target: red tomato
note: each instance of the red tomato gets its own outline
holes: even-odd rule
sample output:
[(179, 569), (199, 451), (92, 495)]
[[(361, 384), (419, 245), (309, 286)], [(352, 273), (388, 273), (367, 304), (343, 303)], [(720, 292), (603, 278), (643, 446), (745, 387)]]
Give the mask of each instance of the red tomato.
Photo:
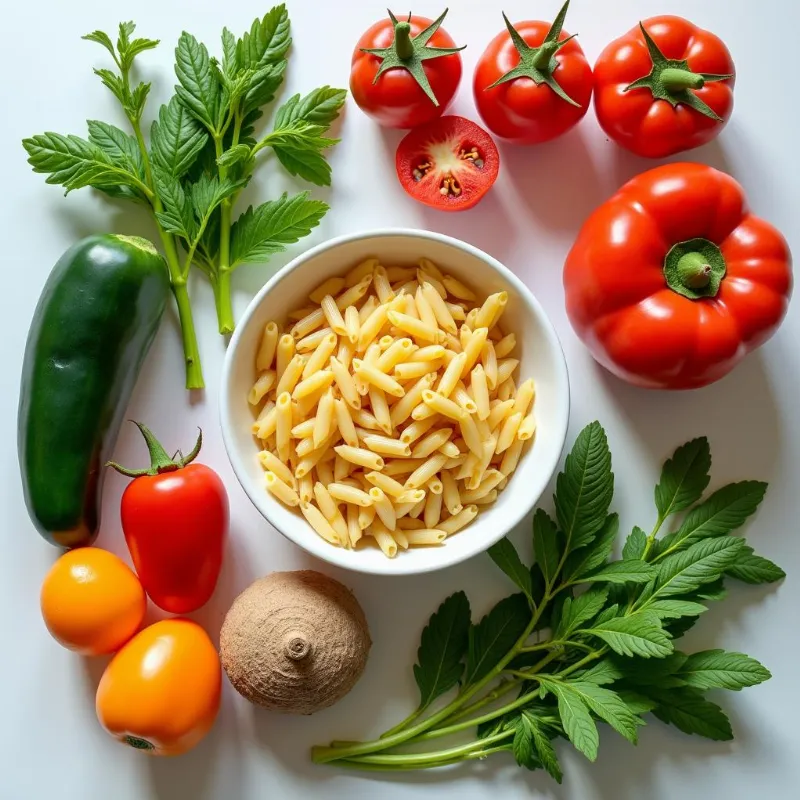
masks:
[(727, 46), (716, 36), (677, 16), (662, 16), (648, 19), (606, 47), (595, 65), (595, 107), (599, 122), (606, 134), (623, 147), (641, 156), (659, 158), (706, 144), (719, 134), (732, 114), (735, 68)]
[(474, 98), (483, 121), (494, 134), (518, 144), (532, 144), (546, 142), (563, 134), (579, 122), (587, 112), (591, 98), (593, 82), (592, 71), (580, 46), (562, 27), (568, 5), (567, 1), (553, 25), (540, 21), (524, 21), (513, 27), (504, 14), (508, 31), (498, 34), (490, 43), (479, 61), (474, 78)]
[(785, 239), (775, 228), (750, 213), (741, 186), (729, 176), (703, 164), (677, 163), (650, 170), (633, 179), (591, 216), (582, 229), (566, 261), (564, 273), (567, 312), (574, 329), (600, 363), (622, 379), (642, 387), (662, 389), (687, 389), (705, 386), (728, 374), (746, 355), (769, 339), (785, 316), (792, 288), (791, 256)]
[(499, 170), (499, 153), (490, 135), (474, 122), (458, 116), (446, 116), (411, 131), (401, 141), (396, 154), (396, 169), (401, 185), (410, 196), (424, 204), (445, 211), (457, 211), (469, 209), (476, 205), (494, 183)]
[(138, 423), (149, 447), (152, 462), (151, 469), (134, 471), (110, 464), (120, 472), (134, 478), (123, 494), (121, 504), (122, 527), (133, 561), (144, 589), (157, 606), (174, 614), (183, 614), (196, 610), (207, 602), (214, 590), (220, 572), (229, 519), (228, 497), (219, 475), (205, 465), (189, 463), (198, 455), (202, 439), (201, 435), (192, 453), (177, 460), (171, 459), (148, 429)]
[(365, 32), (356, 44), (351, 63), (350, 88), (354, 99), (361, 109), (383, 126), (399, 128), (410, 128), (440, 117), (451, 103), (460, 81), (462, 72), (461, 58), (453, 40), (441, 27), (446, 11), (435, 21), (422, 17), (409, 15), (407, 21), (400, 22), (390, 13), (390, 18), (376, 23)]

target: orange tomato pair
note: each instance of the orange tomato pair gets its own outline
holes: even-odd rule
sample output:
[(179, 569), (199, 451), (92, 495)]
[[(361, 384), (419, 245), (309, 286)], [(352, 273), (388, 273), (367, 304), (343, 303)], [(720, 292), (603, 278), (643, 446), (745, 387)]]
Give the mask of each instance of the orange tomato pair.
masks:
[(137, 633), (145, 614), (147, 597), (134, 572), (115, 555), (98, 548), (87, 547), (68, 552), (59, 559), (45, 578), (41, 593), (41, 609), (47, 629), (63, 646), (85, 655), (100, 655), (118, 651), (103, 674), (96, 694), (96, 710), (99, 721), (111, 735), (128, 745), (155, 755), (178, 755), (195, 746), (212, 727), (219, 709), (221, 690), (221, 667), (215, 647), (204, 630), (194, 622), (184, 619), (171, 619), (158, 622)]

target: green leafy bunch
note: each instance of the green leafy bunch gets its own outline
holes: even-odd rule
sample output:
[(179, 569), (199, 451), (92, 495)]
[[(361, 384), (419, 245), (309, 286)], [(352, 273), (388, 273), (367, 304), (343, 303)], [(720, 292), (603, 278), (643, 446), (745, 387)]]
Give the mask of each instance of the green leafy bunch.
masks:
[(90, 186), (112, 197), (140, 203), (151, 210), (161, 240), (180, 317), (186, 364), (187, 388), (203, 388), (203, 377), (186, 283), (192, 264), (205, 274), (213, 286), (220, 333), (231, 333), (234, 328), (230, 283), (232, 271), (241, 264), (261, 262), (310, 233), (329, 208), (303, 191), (250, 207), (234, 220), (232, 210), (240, 193), (252, 177), (262, 151), (269, 149), (289, 174), (319, 186), (330, 185), (331, 171), (324, 152), (338, 141), (325, 135), (344, 102), (346, 91), (324, 86), (304, 96), (294, 94), (276, 112), (271, 133), (257, 134), (264, 107), (273, 100), (284, 79), (291, 40), (289, 16), (283, 4), (254, 21), (249, 31), (237, 39), (227, 28), (222, 31), (222, 62), (210, 56), (206, 46), (184, 31), (175, 50), (176, 93), (160, 110), (150, 129), (149, 148), (144, 139), (142, 119), (151, 84), (131, 81), (136, 56), (159, 45), (159, 41), (134, 37), (135, 23), (121, 23), (116, 43), (100, 30), (83, 37), (106, 48), (117, 68), (94, 70), (121, 105), (133, 134), (107, 123), (89, 120), (87, 138), (46, 132), (22, 141), (34, 171), (47, 174), (47, 182), (62, 185), (68, 191)]
[[(770, 678), (768, 670), (747, 655), (716, 649), (686, 654), (674, 642), (693, 626), (710, 602), (725, 597), (725, 582), (731, 578), (750, 583), (770, 583), (785, 576), (775, 564), (755, 554), (742, 537), (731, 535), (755, 512), (765, 494), (767, 484), (751, 481), (729, 484), (704, 499), (712, 457), (705, 437), (682, 445), (665, 464), (655, 494), (657, 521), (650, 536), (636, 526), (625, 542), (621, 560), (611, 558), (620, 520), (610, 509), (614, 488), (611, 457), (604, 429), (595, 421), (581, 432), (557, 480), (554, 519), (541, 508), (534, 514), (532, 535), (535, 563), (529, 569), (507, 538), (490, 548), (489, 556), (521, 591), (502, 600), (475, 625), (465, 592), (456, 592), (443, 602), (424, 629), (413, 673), (420, 692), (420, 705), (408, 718), (373, 742), (336, 742), (312, 750), (313, 761), (369, 770), (406, 770), (438, 767), (510, 750), (519, 765), (531, 770), (544, 769), (559, 783), (563, 779), (555, 744), (565, 738), (592, 762), (599, 747), (598, 723), (604, 723), (635, 745), (646, 712), (686, 733), (717, 740), (732, 739), (731, 725), (723, 710), (705, 695), (711, 689), (739, 690)], [(473, 738), (444, 749), (406, 751), (405, 745), (418, 745), (470, 730)], [(457, 688), (454, 699), (432, 711), (435, 700)], [(664, 524), (682, 514), (672, 531), (658, 538)]]

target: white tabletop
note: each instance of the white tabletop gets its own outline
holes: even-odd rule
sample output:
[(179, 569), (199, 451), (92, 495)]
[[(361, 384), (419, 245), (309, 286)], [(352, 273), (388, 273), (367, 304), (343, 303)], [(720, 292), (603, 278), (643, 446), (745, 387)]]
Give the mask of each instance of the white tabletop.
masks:
[[(307, 748), (330, 739), (371, 737), (406, 715), (417, 699), (410, 669), (427, 615), (452, 591), (467, 587), (477, 616), (512, 589), (485, 555), (439, 574), (392, 580), (325, 569), (353, 589), (367, 612), (374, 643), (367, 671), (353, 692), (337, 706), (310, 718), (280, 716), (252, 708), (225, 683), (221, 713), (213, 731), (197, 749), (180, 759), (149, 759), (110, 740), (95, 721), (94, 690), (106, 660), (86, 661), (60, 648), (46, 632), (37, 606), (40, 581), (58, 553), (32, 530), (22, 500), (16, 456), (16, 403), (25, 334), (47, 273), (63, 251), (79, 237), (106, 230), (154, 237), (147, 216), (83, 190), (65, 197), (28, 168), (20, 139), (47, 130), (85, 134), (86, 118), (122, 122), (111, 97), (92, 74), (104, 52), (79, 37), (94, 29), (113, 30), (121, 15), (135, 17), (141, 35), (162, 39), (161, 48), (142, 57), (143, 74), (154, 82), (150, 113), (172, 90), (172, 48), (183, 28), (212, 44), (225, 24), (238, 33), (269, 5), (251, 0), (215, 5), (190, 0), (141, 0), (132, 4), (16, 1), (5, 6), (0, 88), (2, 173), (0, 228), (3, 240), (0, 345), (7, 382), (1, 397), (3, 555), (0, 559), (0, 625), (5, 643), (0, 661), (0, 798), (11, 800), (146, 800), (253, 800), (263, 798), (450, 798), (632, 798), (789, 797), (800, 783), (797, 670), (800, 549), (797, 536), (800, 424), (795, 416), (800, 375), (800, 315), (795, 305), (781, 331), (765, 348), (712, 388), (683, 394), (649, 393), (622, 384), (598, 369), (573, 333), (564, 312), (560, 267), (585, 216), (627, 179), (652, 165), (606, 142), (591, 111), (575, 132), (540, 148), (501, 147), (503, 165), (496, 186), (477, 211), (452, 216), (425, 209), (406, 198), (394, 174), (394, 150), (402, 134), (377, 128), (349, 100), (341, 129), (342, 142), (332, 153), (333, 189), (314, 192), (333, 208), (313, 235), (265, 266), (244, 266), (233, 276), (238, 314), (269, 276), (304, 248), (337, 234), (393, 225), (428, 228), (465, 239), (509, 265), (539, 297), (563, 339), (574, 395), (569, 439), (595, 417), (608, 429), (618, 486), (615, 504), (626, 528), (653, 520), (652, 491), (660, 463), (675, 446), (696, 435), (708, 434), (714, 456), (713, 484), (754, 477), (771, 482), (766, 502), (746, 532), (754, 546), (790, 573), (784, 585), (761, 589), (738, 585), (684, 639), (686, 647), (742, 649), (767, 664), (775, 677), (762, 686), (720, 698), (733, 721), (737, 740), (725, 745), (689, 738), (651, 719), (637, 750), (604, 728), (598, 762), (592, 766), (563, 741), (558, 747), (567, 773), (560, 789), (544, 773), (528, 774), (504, 755), (454, 770), (389, 777), (355, 774), (311, 764)], [(734, 119), (717, 141), (687, 156), (729, 171), (746, 187), (753, 209), (782, 229), (799, 254), (800, 181), (796, 66), (800, 5), (790, 0), (670, 0), (620, 0), (605, 4), (574, 0), (566, 28), (577, 32), (589, 59), (642, 18), (666, 11), (683, 14), (727, 40), (738, 68)], [(180, 344), (172, 312), (168, 313), (131, 401), (128, 417), (145, 421), (173, 448), (188, 447), (199, 424), (207, 435), (201, 459), (221, 472), (233, 506), (230, 548), (213, 601), (195, 615), (216, 639), (226, 608), (253, 579), (275, 569), (323, 568), (271, 529), (246, 500), (225, 458), (217, 422), (218, 382), (226, 342), (217, 334), (210, 286), (198, 278), (191, 287), (208, 390), (192, 403), (184, 391)], [(347, 87), (351, 50), (359, 33), (384, 13), (383, 4), (361, 0), (336, 3), (290, 0), (294, 40), (286, 90), (304, 92), (324, 83)], [(458, 43), (467, 43), (464, 78), (453, 111), (474, 118), (470, 75), (486, 43), (502, 26), (499, 7), (476, 0), (453, 0), (446, 26)], [(125, 479), (112, 474), (106, 484), (103, 529), (97, 543), (128, 558), (117, 513)], [(512, 20), (555, 15), (560, 1), (507, 0), (503, 7)], [(258, 170), (250, 196), (264, 200), (294, 183), (270, 167)], [(115, 454), (122, 463), (140, 463), (146, 454), (134, 426), (124, 426)], [(413, 11), (436, 17), (442, 4), (424, 0)], [(528, 524), (513, 535), (528, 554)]]

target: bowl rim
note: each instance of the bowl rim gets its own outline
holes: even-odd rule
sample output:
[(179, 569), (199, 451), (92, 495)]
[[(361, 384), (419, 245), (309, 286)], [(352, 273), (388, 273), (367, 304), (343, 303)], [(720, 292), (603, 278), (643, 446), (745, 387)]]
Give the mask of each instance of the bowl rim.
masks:
[(264, 299), (275, 286), (308, 261), (323, 253), (348, 243), (365, 239), (400, 237), (434, 241), (465, 252), (486, 262), (510, 284), (537, 317), (549, 346), (555, 356), (554, 365), (557, 391), (564, 396), (552, 425), (561, 442), (556, 455), (546, 467), (547, 478), (545, 484), (549, 483), (560, 462), (567, 436), (571, 402), (568, 368), (561, 341), (549, 316), (535, 296), (519, 277), (497, 259), (477, 247), (455, 237), (433, 231), (403, 227), (383, 227), (332, 237), (299, 254), (270, 278), (251, 300), (238, 322), (226, 349), (221, 376), (219, 419), (225, 451), (238, 482), (257, 511), (284, 537), (310, 555), (345, 570), (366, 574), (389, 576), (408, 576), (438, 571), (456, 565), (485, 552), (517, 526), (541, 498), (541, 494), (531, 506), (520, 505), (517, 510), (510, 508), (504, 531), (477, 541), (477, 546), (443, 557), (441, 561), (419, 565), (408, 559), (386, 559), (380, 565), (348, 562), (339, 557), (340, 549), (329, 545), (330, 555), (325, 551), (312, 551), (294, 534), (283, 530), (266, 514), (254, 495), (252, 483), (244, 468), (231, 454), (234, 449), (234, 435), (230, 427), (231, 413), (227, 390), (239, 341), (251, 319)]

